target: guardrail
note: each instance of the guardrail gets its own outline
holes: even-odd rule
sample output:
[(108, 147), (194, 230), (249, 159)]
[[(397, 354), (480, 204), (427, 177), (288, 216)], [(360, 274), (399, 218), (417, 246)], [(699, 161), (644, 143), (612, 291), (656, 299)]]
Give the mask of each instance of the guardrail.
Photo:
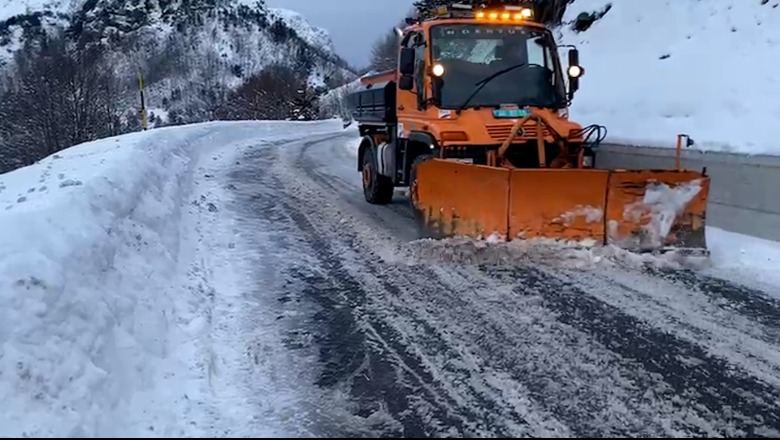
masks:
[[(707, 173), (711, 178), (711, 186), (707, 218), (708, 225), (735, 232), (772, 240), (780, 241), (780, 156), (748, 155), (701, 151), (686, 149), (682, 153), (682, 166), (688, 169), (699, 170), (706, 166)], [(602, 144), (597, 154), (596, 168), (652, 169), (675, 168), (675, 148), (657, 148), (609, 144)]]

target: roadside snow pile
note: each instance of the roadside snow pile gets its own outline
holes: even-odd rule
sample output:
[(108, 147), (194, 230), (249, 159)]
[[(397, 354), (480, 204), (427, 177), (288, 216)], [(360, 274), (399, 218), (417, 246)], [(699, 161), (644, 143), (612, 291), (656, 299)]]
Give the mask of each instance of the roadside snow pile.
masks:
[[(780, 285), (780, 274), (777, 269), (780, 265), (780, 242), (767, 240), (742, 234), (735, 233), (712, 227), (707, 227), (707, 242), (710, 250), (713, 269), (711, 275), (718, 277), (746, 278), (746, 282), (753, 283), (757, 282)], [(780, 298), (780, 291), (776, 289), (768, 289), (767, 292), (774, 293), (775, 297)]]
[(348, 153), (357, 157), (359, 148), (362, 141), (362, 138), (359, 133), (356, 125), (354, 125), (348, 129), (354, 133), (354, 137), (347, 141), (344, 145)]
[[(225, 146), (225, 132), (229, 130), (231, 141), (252, 143), (292, 136), (289, 123), (211, 123), (185, 127), (165, 128), (79, 145), (27, 167), (0, 176), (0, 385), (0, 436), (199, 436), (208, 434), (197, 421), (207, 419), (201, 383), (208, 379), (207, 360), (197, 358), (192, 333), (207, 317), (192, 314), (199, 304), (177, 285), (176, 271), (180, 245), (180, 223), (193, 183), (194, 162), (212, 149)], [(305, 133), (330, 132), (338, 123), (306, 123)]]
[(612, 7), (586, 31), (577, 34), (566, 27), (563, 44), (576, 44), (580, 50), (580, 61), (587, 70), (572, 104), (571, 117), (584, 124), (597, 123), (607, 126), (610, 141), (641, 145), (674, 147), (677, 133), (688, 133), (697, 143), (693, 148), (744, 153), (780, 154), (780, 146), (769, 128), (780, 118), (780, 103), (767, 97), (780, 95), (780, 80), (772, 67), (780, 57), (780, 9), (777, 1), (745, 0), (674, 1), (662, 0), (626, 1), (604, 0), (576, 0), (568, 9), (565, 21), (571, 22), (582, 12), (602, 12), (609, 3)]
[(488, 264), (514, 266), (537, 265), (537, 264), (564, 269), (597, 270), (608, 267), (639, 269), (648, 265), (659, 267), (685, 267), (698, 268), (707, 265), (706, 259), (695, 257), (682, 257), (672, 254), (660, 255), (635, 253), (610, 245), (606, 246), (596, 245), (595, 240), (584, 240), (580, 242), (539, 238), (506, 242), (501, 238), (490, 235), (486, 241), (460, 237), (439, 240), (423, 239), (409, 243), (401, 252), (407, 259), (406, 264), (438, 264), (481, 265)]
[(90, 436), (139, 431), (117, 423), (135, 391), (154, 386), (151, 358), (163, 359), (171, 341), (166, 314), (172, 307), (164, 276), (171, 270), (176, 251), (177, 222), (188, 160), (185, 144), (209, 132), (204, 126), (185, 130), (140, 133), (86, 144), (63, 151), (32, 166), (0, 176), (0, 286), (0, 341), (2, 345), (0, 391), (3, 410), (0, 414), (0, 436)]

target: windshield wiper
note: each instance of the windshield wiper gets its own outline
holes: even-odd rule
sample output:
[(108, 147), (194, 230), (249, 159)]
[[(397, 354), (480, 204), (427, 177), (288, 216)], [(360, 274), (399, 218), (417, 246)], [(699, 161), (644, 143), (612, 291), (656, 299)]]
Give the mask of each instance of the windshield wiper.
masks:
[(479, 92), (484, 86), (497, 77), (503, 74), (523, 66), (528, 63), (523, 62), (500, 70), (479, 81), (474, 85), (478, 87), (473, 92), (456, 111), (459, 115), (462, 111)]

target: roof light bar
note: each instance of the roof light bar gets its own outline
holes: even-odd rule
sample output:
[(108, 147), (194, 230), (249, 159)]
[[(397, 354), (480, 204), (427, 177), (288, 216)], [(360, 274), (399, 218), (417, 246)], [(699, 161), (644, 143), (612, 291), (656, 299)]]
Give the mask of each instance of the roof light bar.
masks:
[(502, 21), (513, 21), (532, 20), (534, 17), (534, 12), (532, 8), (523, 6), (517, 6), (503, 5), (495, 7), (491, 6), (481, 5), (476, 8), (472, 5), (461, 3), (456, 3), (449, 6), (440, 6), (435, 9), (435, 15), (440, 18), (453, 17), (473, 17), (479, 20)]

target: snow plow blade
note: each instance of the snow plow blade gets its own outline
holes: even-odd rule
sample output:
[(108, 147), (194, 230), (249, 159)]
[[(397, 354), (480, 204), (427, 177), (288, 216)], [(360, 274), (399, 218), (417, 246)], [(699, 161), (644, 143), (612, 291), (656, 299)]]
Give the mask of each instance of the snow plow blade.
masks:
[(673, 250), (684, 250), (706, 253), (706, 236), (705, 231), (707, 203), (709, 194), (710, 179), (702, 173), (682, 170), (620, 170), (611, 172), (607, 198), (606, 226), (607, 230), (606, 243), (639, 252)]
[(432, 158), (419, 164), (416, 172), (417, 176), (411, 192), (412, 201), (426, 236), (437, 238), (461, 236), (483, 239), (495, 235), (506, 240), (544, 238), (574, 242), (587, 246), (608, 244), (636, 252), (683, 250), (706, 253), (705, 223), (709, 178), (700, 173), (685, 171), (619, 171), (584, 169), (512, 169), (468, 164)]
[(424, 234), (436, 238), (463, 236), (483, 239), (495, 234), (505, 237), (507, 233), (509, 186), (510, 170), (438, 159), (430, 159), (419, 164), (417, 168), (417, 181), (415, 187), (411, 189), (411, 196)]
[(511, 171), (509, 204), (510, 214), (508, 224), (509, 236), (513, 238), (548, 238), (571, 241), (588, 241), (598, 244), (603, 242), (605, 235), (604, 215), (609, 171), (577, 169), (516, 169)]

